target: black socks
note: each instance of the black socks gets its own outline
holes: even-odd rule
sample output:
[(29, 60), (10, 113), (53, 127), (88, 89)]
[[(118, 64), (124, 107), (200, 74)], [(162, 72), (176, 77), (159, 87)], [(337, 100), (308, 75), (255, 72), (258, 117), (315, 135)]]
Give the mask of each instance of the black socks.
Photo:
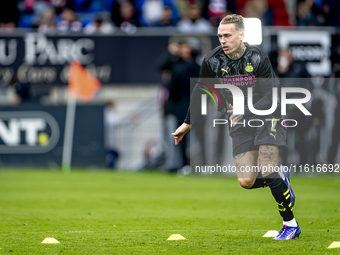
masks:
[(253, 189), (267, 187), (268, 185), (267, 186), (266, 182), (262, 176), (261, 172), (259, 172), (256, 178), (255, 182), (251, 188), (248, 189)]
[(251, 188), (248, 189), (253, 189), (267, 187), (266, 182), (263, 177), (260, 177), (258, 176), (255, 181), (255, 182)]
[[(282, 217), (284, 221), (289, 221), (293, 219), (294, 217), (291, 206), (291, 202), (289, 190), (286, 184), (277, 172), (274, 172), (264, 178), (266, 185), (270, 187), (272, 194), (275, 199), (277, 203), (279, 208), (279, 212)], [(254, 184), (255, 185), (256, 181)]]

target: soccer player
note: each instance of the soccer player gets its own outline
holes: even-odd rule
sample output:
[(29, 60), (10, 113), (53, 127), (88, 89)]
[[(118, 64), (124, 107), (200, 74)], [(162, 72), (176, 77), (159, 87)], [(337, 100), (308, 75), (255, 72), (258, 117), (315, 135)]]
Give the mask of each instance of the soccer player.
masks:
[[(293, 215), (293, 208), (295, 201), (295, 196), (291, 187), (289, 177), (289, 170), (286, 166), (278, 171), (272, 170), (278, 167), (278, 147), (286, 147), (286, 128), (276, 122), (282, 119), (279, 109), (269, 116), (255, 116), (246, 105), (244, 115), (233, 114), (232, 93), (226, 89), (219, 89), (223, 104), (220, 110), (228, 114), (228, 118), (231, 122), (229, 133), (232, 138), (234, 162), (237, 170), (237, 177), (240, 184), (243, 188), (252, 189), (269, 186), (272, 194), (278, 205), (279, 212), (283, 219), (283, 227), (274, 240), (286, 240), (298, 237), (301, 232), (300, 228)], [(229, 81), (238, 78), (244, 81), (252, 79), (252, 82), (237, 84), (244, 94), (246, 103), (247, 87), (252, 86), (253, 90), (253, 100), (254, 108), (258, 110), (266, 110), (272, 107), (272, 88), (277, 87), (279, 83), (272, 69), (268, 56), (260, 49), (243, 42), (244, 36), (244, 19), (241, 15), (232, 14), (223, 18), (218, 28), (218, 34), (220, 45), (205, 56), (200, 71), (200, 79), (194, 89), (191, 99), (191, 106), (184, 122), (173, 134), (176, 146), (191, 128), (194, 118), (200, 109), (201, 87), (207, 89), (210, 85), (205, 85), (202, 78), (218, 78), (219, 82), (224, 81), (228, 84), (233, 84)], [(245, 120), (256, 119), (268, 119), (272, 121), (264, 121), (264, 125), (258, 127), (244, 126)], [(258, 160), (261, 174), (257, 171), (251, 172), (243, 171), (248, 167), (257, 166)]]

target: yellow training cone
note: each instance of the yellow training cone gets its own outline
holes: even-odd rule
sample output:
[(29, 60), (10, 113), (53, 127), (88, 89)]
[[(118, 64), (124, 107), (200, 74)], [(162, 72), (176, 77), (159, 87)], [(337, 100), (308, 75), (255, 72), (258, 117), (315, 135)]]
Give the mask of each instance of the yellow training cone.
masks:
[(44, 243), (49, 243), (47, 244), (56, 243), (61, 243), (59, 241), (54, 238), (48, 237), (46, 238), (41, 242)]
[(179, 234), (173, 234), (166, 240), (185, 240), (186, 238)]
[(340, 248), (340, 242), (336, 241), (335, 241), (327, 248)]
[(264, 233), (263, 237), (276, 237), (278, 235), (278, 231), (274, 230), (272, 230), (268, 231), (265, 235)]

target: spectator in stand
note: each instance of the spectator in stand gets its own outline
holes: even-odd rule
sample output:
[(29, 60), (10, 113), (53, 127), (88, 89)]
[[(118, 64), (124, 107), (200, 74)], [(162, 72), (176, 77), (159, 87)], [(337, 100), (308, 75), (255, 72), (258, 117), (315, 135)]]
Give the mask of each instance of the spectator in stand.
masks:
[[(103, 1), (99, 0), (66, 0), (67, 2), (67, 7), (68, 7), (76, 12), (82, 12), (97, 13), (103, 11), (104, 4)], [(56, 1), (56, 0), (52, 0), (52, 1)], [(57, 1), (61, 1), (59, 0), (57, 0)]]
[(303, 0), (299, 2), (298, 1), (296, 15), (297, 13), (296, 21), (296, 25), (301, 26), (322, 26), (325, 21), (322, 11), (314, 2), (314, 0)]
[[(58, 16), (63, 10), (66, 6), (68, 2), (68, 0), (24, 0), (24, 7), (27, 12), (31, 11), (35, 12), (33, 14), (33, 23), (35, 24), (41, 15), (43, 15), (43, 12), (50, 9), (53, 9)], [(69, 0), (70, 3), (73, 0)]]
[[(165, 121), (169, 124), (169, 117), (175, 118), (176, 126), (182, 123), (185, 117), (190, 100), (190, 78), (198, 77), (199, 73), (200, 67), (196, 62), (196, 58), (199, 53), (199, 49), (195, 49), (187, 41), (181, 41), (178, 43), (173, 43), (169, 45), (168, 52), (164, 55), (160, 65), (161, 70), (170, 72), (166, 76), (162, 76), (167, 92), (168, 98), (165, 107)], [(166, 139), (168, 132), (165, 132), (165, 140), (167, 145), (166, 152), (166, 161), (165, 166), (168, 172), (177, 172), (177, 170), (189, 165), (189, 161), (187, 155), (188, 143), (189, 135), (179, 148), (180, 150), (180, 161), (177, 163), (176, 152), (178, 148), (174, 146), (173, 140)], [(167, 129), (168, 125), (164, 127)]]
[(205, 19), (201, 17), (201, 12), (199, 8), (196, 4), (194, 4), (189, 7), (186, 17), (181, 19), (177, 24), (177, 27), (180, 33), (209, 33), (213, 32), (213, 28), (211, 24)]
[(336, 156), (337, 156), (340, 145), (340, 131), (339, 133), (340, 127), (340, 117), (339, 119), (340, 113), (340, 70), (336, 72), (335, 73), (335, 82), (334, 87), (330, 89), (330, 92), (334, 94), (335, 95), (337, 100), (337, 104), (334, 113), (334, 123), (331, 142), (331, 146), (328, 155), (328, 163), (331, 164), (339, 163), (339, 161), (336, 161)]
[(157, 22), (161, 20), (162, 16), (162, 11), (164, 7), (163, 1), (159, 0), (145, 0), (144, 4), (142, 6), (142, 17), (147, 26), (151, 26)]
[(55, 17), (55, 10), (51, 8), (46, 8), (41, 14), (35, 26), (33, 27), (37, 27), (39, 33), (54, 33), (56, 32)]
[(168, 49), (164, 54), (162, 54), (157, 62), (158, 62), (157, 66), (159, 67), (159, 71), (161, 72), (162, 81), (164, 86), (167, 87), (172, 77), (172, 71), (174, 64), (178, 61), (179, 57), (179, 47), (178, 43), (173, 43), (169, 44)]
[(109, 168), (115, 168), (119, 157), (119, 152), (117, 140), (117, 136), (116, 132), (118, 126), (123, 124), (124, 122), (124, 118), (116, 111), (115, 102), (109, 102), (104, 109), (104, 135), (105, 139), (106, 159), (106, 167)]
[(55, 24), (56, 14), (56, 10), (60, 11), (58, 10), (60, 9), (53, 5), (48, 1), (38, 0), (39, 1), (31, 0), (26, 0), (28, 1), (24, 1), (24, 8), (27, 14), (28, 13), (32, 13), (32, 17), (25, 17), (25, 21), (20, 21), (23, 22), (28, 27), (30, 23), (33, 28), (37, 28), (39, 32), (44, 33), (54, 33), (56, 30)]
[(283, 49), (279, 49), (278, 54), (278, 64), (276, 69), (276, 73), (279, 78), (310, 78), (311, 76), (307, 70), (306, 68), (306, 64), (303, 62), (295, 62), (290, 49), (289, 48), (285, 48)]
[(273, 11), (268, 5), (268, 4), (267, 0), (251, 0), (246, 3), (244, 8), (245, 16), (246, 17), (254, 17), (259, 18), (264, 26), (270, 26), (274, 25), (274, 15)]
[(69, 3), (67, 2), (72, 2), (72, 0), (42, 0), (42, 1), (47, 3), (51, 5), (55, 10), (57, 14), (60, 14), (66, 6)]
[[(176, 102), (178, 95), (178, 90), (174, 89), (174, 76), (180, 72), (187, 64), (193, 61), (191, 53), (191, 47), (186, 41), (182, 41), (175, 45), (176, 44), (170, 45), (169, 50), (170, 50), (167, 56), (168, 58), (163, 61), (162, 66), (163, 72), (166, 70), (170, 73), (163, 73), (162, 77), (166, 87), (169, 93), (169, 97), (166, 106), (166, 110), (165, 110), (167, 114), (172, 114), (177, 116), (177, 107)], [(187, 85), (190, 86), (190, 84)]]
[(163, 27), (176, 26), (177, 22), (177, 20), (173, 19), (172, 11), (170, 7), (168, 6), (164, 6), (162, 11), (162, 15), (160, 20), (153, 25), (156, 27)]
[(134, 33), (136, 30), (136, 28), (141, 26), (138, 20), (138, 16), (135, 7), (134, 3), (128, 0), (118, 0), (113, 3), (112, 10), (112, 19), (114, 23), (117, 27), (119, 27), (124, 31), (128, 33)]
[(154, 26), (157, 27), (161, 27), (176, 26), (177, 22), (177, 20), (173, 19), (172, 15), (172, 11), (170, 7), (168, 6), (164, 6), (162, 13), (162, 15), (161, 20), (155, 23)]
[(135, 114), (124, 115), (117, 111), (116, 105), (114, 101), (106, 103), (104, 110), (104, 134), (106, 154), (106, 168), (115, 168), (120, 155), (121, 148), (120, 135), (120, 131), (128, 126), (134, 125), (138, 124), (139, 120), (139, 116)]
[[(168, 98), (174, 101), (174, 112), (177, 121), (176, 125), (181, 125), (185, 119), (190, 102), (193, 87), (190, 86), (190, 79), (194, 77), (199, 77), (200, 67), (197, 63), (196, 59), (200, 53), (200, 46), (194, 41), (190, 41), (188, 42), (181, 42), (179, 49), (180, 62), (173, 67), (173, 75), (171, 85), (169, 89), (170, 94)], [(202, 165), (206, 165), (205, 136), (206, 138), (205, 129), (205, 121), (203, 116), (198, 116), (193, 127), (197, 136), (200, 147), (199, 157)], [(182, 145), (180, 146), (182, 162), (182, 166), (179, 170), (179, 174), (186, 174), (190, 173), (190, 161), (188, 158), (188, 148), (190, 151), (189, 143), (190, 135), (182, 140)]]
[(19, 17), (19, 11), (17, 5), (18, 0), (5, 0), (7, 1), (2, 1), (2, 4), (0, 10), (0, 30), (5, 30), (11, 31), (16, 27)]
[(205, 2), (204, 0), (204, 5), (202, 11), (202, 16), (208, 20), (214, 27), (218, 27), (219, 24), (223, 17), (229, 14), (237, 13), (235, 1), (233, 0), (206, 0)]
[(25, 104), (30, 104), (32, 99), (31, 91), (31, 87), (29, 82), (20, 82), (17, 76), (18, 75), (14, 75), (10, 83), (10, 85), (14, 87), (15, 93), (15, 95), (12, 102), (14, 105)]
[(35, 7), (36, 4), (36, 0), (23, 0), (22, 2), (24, 11), (27, 12), (32, 12)]
[[(181, 18), (185, 16), (187, 14), (189, 6), (196, 3), (196, 0), (174, 0), (174, 2), (175, 2), (179, 13), (179, 17)], [(201, 6), (200, 4), (199, 6)]]
[(94, 33), (101, 34), (109, 34), (114, 32), (114, 27), (112, 23), (107, 19), (106, 18), (101, 16), (97, 16), (94, 21), (88, 24), (84, 29), (84, 33), (89, 34), (96, 34)]
[(172, 77), (172, 69), (175, 64), (179, 59), (179, 44), (174, 42), (168, 45), (168, 50), (161, 55), (157, 62), (158, 69), (161, 73), (162, 85), (159, 95), (159, 102), (162, 110), (163, 110), (162, 114), (163, 122), (162, 120), (163, 128), (163, 140), (165, 155), (165, 168), (170, 171), (172, 169), (176, 169), (180, 166), (175, 155), (177, 150), (169, 134), (172, 129), (176, 127), (177, 122), (174, 120), (172, 108), (172, 102), (169, 102), (169, 88), (171, 83)]
[(171, 10), (172, 19), (177, 21), (179, 18), (179, 16), (177, 8), (174, 4), (172, 0), (135, 0), (137, 13), (139, 13), (140, 14), (139, 19), (140, 24), (143, 26), (152, 26), (154, 25), (162, 19), (162, 15), (164, 6), (168, 6)]
[(338, 0), (324, 0), (323, 3), (323, 10), (325, 14), (325, 21), (324, 25), (327, 26), (340, 26), (340, 20), (339, 16), (340, 10), (340, 1)]
[[(277, 66), (274, 70), (280, 79), (280, 87), (303, 87), (307, 89), (312, 92), (311, 84), (309, 79), (297, 79), (300, 78), (310, 78), (311, 76), (307, 70), (305, 62), (295, 62), (290, 49), (288, 48), (282, 48), (284, 49), (279, 49), (276, 62), (277, 62)], [(305, 138), (306, 134), (307, 134), (311, 124), (307, 116), (304, 115), (298, 108), (294, 107), (288, 109), (287, 114), (289, 119), (294, 119), (298, 121), (298, 125), (294, 129), (288, 130), (288, 135), (295, 134), (293, 137), (295, 137), (295, 146), (294, 146), (299, 154), (300, 160), (299, 164), (306, 164), (308, 159), (308, 144)], [(288, 157), (287, 153), (289, 148), (280, 153), (284, 164), (289, 163), (286, 161)], [(274, 58), (273, 53), (275, 52), (272, 52), (268, 55)], [(290, 93), (289, 97), (291, 98), (295, 96)]]
[(82, 27), (82, 23), (78, 20), (77, 21), (76, 15), (73, 10), (69, 8), (65, 8), (62, 12), (61, 15), (61, 19), (58, 23), (57, 21), (57, 29), (62, 32), (69, 32), (67, 31), (77, 32), (81, 31)]

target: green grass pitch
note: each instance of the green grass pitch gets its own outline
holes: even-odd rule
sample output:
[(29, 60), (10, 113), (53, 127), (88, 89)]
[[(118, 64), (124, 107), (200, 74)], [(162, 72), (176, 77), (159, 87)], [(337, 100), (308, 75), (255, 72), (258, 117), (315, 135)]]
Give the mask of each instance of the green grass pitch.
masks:
[[(240, 187), (236, 179), (209, 179), (181, 178), (160, 173), (140, 173), (136, 174), (117, 172), (79, 170), (66, 174), (57, 171), (29, 170), (0, 170), (0, 253), (13, 254), (340, 254), (340, 248), (326, 249), (334, 241), (340, 241), (340, 179), (313, 179), (293, 178), (292, 184), (297, 197), (294, 212), (302, 230), (300, 238), (287, 241), (274, 241), (270, 238), (261, 237), (269, 230), (279, 230), (282, 224), (277, 208), (269, 189), (245, 190)], [(180, 234), (188, 240), (166, 241), (171, 234)], [(55, 237), (61, 244), (40, 244), (47, 237)]]

